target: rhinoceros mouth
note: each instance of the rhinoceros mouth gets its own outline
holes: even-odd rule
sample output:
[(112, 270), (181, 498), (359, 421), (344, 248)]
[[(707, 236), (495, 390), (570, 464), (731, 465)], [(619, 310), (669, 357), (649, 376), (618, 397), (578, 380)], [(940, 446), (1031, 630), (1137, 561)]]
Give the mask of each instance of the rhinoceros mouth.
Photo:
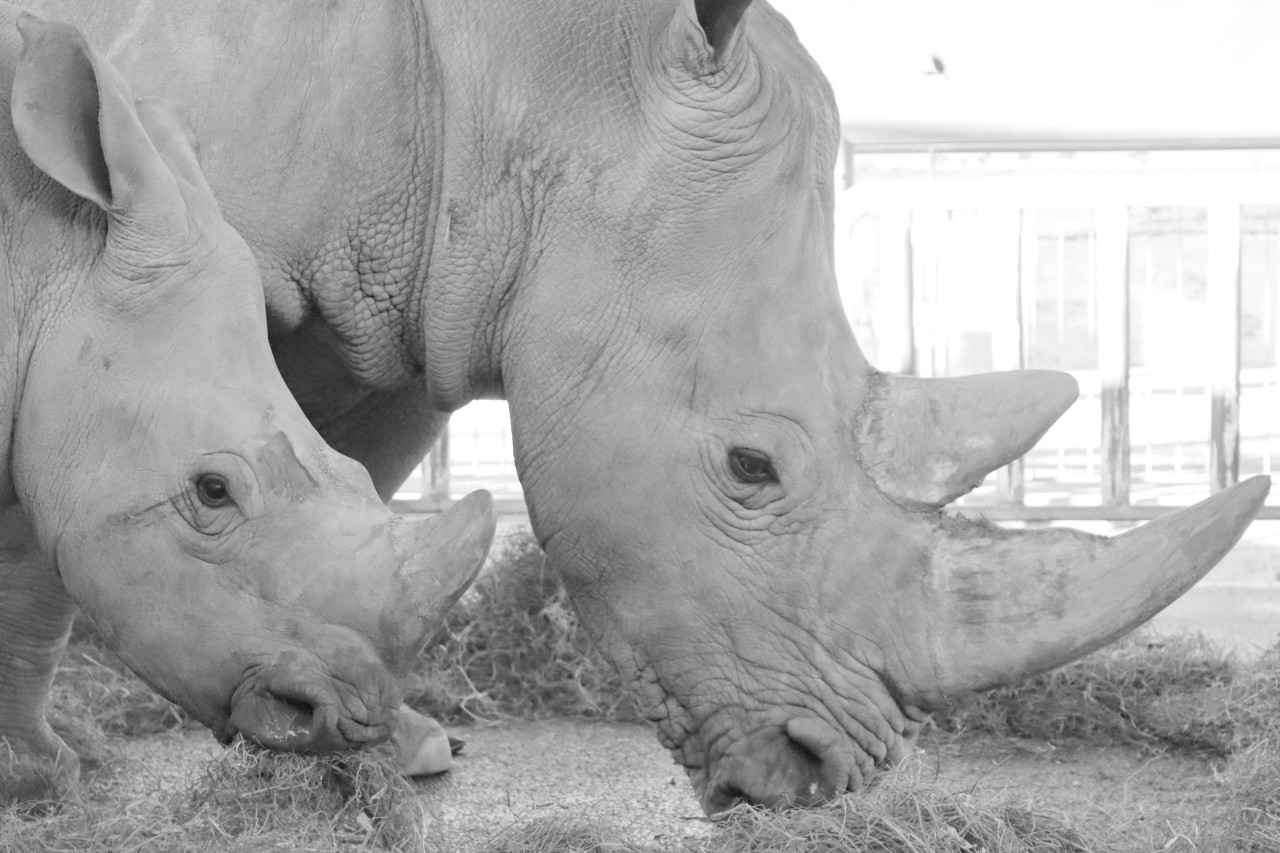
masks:
[(233, 699), (231, 713), (218, 732), (219, 738), (226, 743), (238, 735), (267, 748), (288, 752), (327, 753), (377, 744), (389, 738), (393, 730), (397, 702), (382, 689), (371, 694), (375, 702), (360, 701), (361, 691), (349, 688), (340, 690), (333, 680), (322, 676), (307, 677), (283, 676), (276, 672), (243, 682)]
[[(684, 713), (675, 719), (651, 714), (663, 743), (685, 769), (705, 812), (713, 817), (743, 803), (774, 808), (812, 806), (873, 784), (883, 770), (898, 764), (912, 753), (918, 734), (931, 716), (928, 710), (904, 701), (884, 674), (869, 670), (856, 680), (860, 687), (858, 697), (844, 697), (821, 690), (810, 692), (809, 685), (794, 685), (771, 695), (775, 703), (746, 710), (747, 703), (722, 694), (714, 707), (703, 707), (703, 714), (692, 714), (669, 697), (657, 706), (668, 712), (679, 706)], [(746, 684), (737, 684), (738, 698), (761, 694)], [(652, 688), (643, 698), (652, 701), (659, 696)], [(828, 673), (833, 682), (841, 679), (837, 673)], [(651, 686), (659, 680), (652, 676), (646, 680)]]
[(742, 736), (706, 757), (706, 763), (688, 770), (704, 811), (713, 817), (743, 803), (775, 808), (813, 806), (874, 783), (880, 772), (902, 761), (913, 749), (914, 741), (927, 715), (914, 709), (906, 709), (911, 718), (900, 730), (882, 740), (865, 730), (859, 733), (846, 732), (816, 713), (800, 713), (781, 725), (765, 725)]

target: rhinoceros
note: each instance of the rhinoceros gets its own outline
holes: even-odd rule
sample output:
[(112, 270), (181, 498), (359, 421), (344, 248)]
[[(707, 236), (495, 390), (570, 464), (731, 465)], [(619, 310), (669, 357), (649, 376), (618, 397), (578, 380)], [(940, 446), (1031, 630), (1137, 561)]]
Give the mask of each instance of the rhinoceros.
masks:
[(932, 380), (880, 373), (861, 355), (839, 301), (833, 266), (833, 176), (839, 125), (831, 88), (784, 18), (763, 0), (523, 0), (484, 4), (426, 0), (159, 3), (127, 0), (38, 0), (32, 5), (76, 21), (137, 84), (191, 106), (205, 149), (206, 174), (261, 265), (273, 352), (290, 389), (326, 441), (366, 465), (381, 497), (389, 498), (457, 409), (475, 398), (505, 398), (532, 527), (592, 635), (630, 683), (709, 813), (739, 802), (809, 804), (858, 787), (908, 752), (929, 711), (961, 693), (1008, 683), (1073, 659), (1125, 633), (1185, 591), (1232, 545), (1264, 499), (1270, 482), (1256, 478), (1114, 540), (1061, 530), (1014, 532), (945, 515), (944, 505), (1029, 448), (1077, 395), (1070, 376), (1040, 371)]
[(280, 749), (323, 752), (378, 742), (393, 734), (406, 668), (483, 562), (495, 526), (490, 496), (478, 492), (444, 516), (414, 525), (392, 518), (361, 465), (327, 448), (286, 388), (269, 350), (261, 279), (249, 248), (223, 218), (201, 172), (185, 122), (166, 102), (134, 99), (126, 80), (71, 27), (0, 9), (0, 238), (4, 262), (0, 292), (0, 699), (0, 801), (45, 796), (74, 782), (79, 759), (49, 727), (43, 715), (52, 673), (78, 603), (129, 665), (226, 740), (238, 734)]

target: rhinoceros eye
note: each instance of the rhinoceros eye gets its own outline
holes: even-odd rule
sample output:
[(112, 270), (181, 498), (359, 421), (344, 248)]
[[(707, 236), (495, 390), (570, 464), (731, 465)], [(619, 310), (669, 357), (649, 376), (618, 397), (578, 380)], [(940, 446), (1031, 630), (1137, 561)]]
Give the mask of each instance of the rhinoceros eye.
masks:
[(743, 448), (736, 448), (730, 451), (729, 458), (730, 468), (735, 478), (744, 483), (751, 484), (778, 482), (778, 477), (770, 459), (763, 453)]
[(196, 481), (197, 494), (201, 503), (206, 507), (214, 509), (223, 507), (231, 503), (231, 499), (228, 484), (225, 478), (217, 474), (202, 474)]

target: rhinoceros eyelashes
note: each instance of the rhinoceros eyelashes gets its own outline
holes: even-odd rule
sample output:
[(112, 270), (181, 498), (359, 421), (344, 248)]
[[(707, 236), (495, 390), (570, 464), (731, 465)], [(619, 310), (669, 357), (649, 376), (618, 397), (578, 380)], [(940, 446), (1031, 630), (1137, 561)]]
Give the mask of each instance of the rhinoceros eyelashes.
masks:
[(216, 474), (202, 474), (196, 481), (196, 489), (199, 500), (206, 508), (217, 509), (226, 506), (232, 502), (227, 481), (223, 476)]
[(735, 448), (729, 452), (729, 463), (731, 472), (736, 479), (745, 484), (753, 484), (774, 483), (778, 482), (778, 477), (771, 461), (768, 456), (760, 452), (744, 448)]

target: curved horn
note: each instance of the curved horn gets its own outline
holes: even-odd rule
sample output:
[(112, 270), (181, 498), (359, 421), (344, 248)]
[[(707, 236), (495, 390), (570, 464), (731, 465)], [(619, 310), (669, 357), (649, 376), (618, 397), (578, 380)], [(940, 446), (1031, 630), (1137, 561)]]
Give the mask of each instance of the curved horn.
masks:
[(872, 375), (860, 420), (859, 449), (863, 467), (884, 494), (907, 508), (938, 508), (976, 487), (988, 473), (1025, 454), (1078, 397), (1078, 385), (1072, 376), (1054, 371), (1027, 370), (942, 379), (925, 379), (880, 373)]
[(492, 496), (488, 491), (478, 490), (471, 493), (441, 514), (413, 523), (407, 531), (401, 530), (396, 537), (397, 550), (403, 555), (400, 568), (402, 591), (421, 621), (426, 632), (433, 634), (442, 627), (445, 614), (472, 583), (487, 557), (495, 532), (496, 522)]
[(1163, 609), (1208, 572), (1237, 541), (1261, 507), (1270, 489), (1270, 478), (1259, 475), (1185, 509), (1171, 513), (1112, 539), (1066, 529), (1011, 531), (960, 519), (945, 519), (936, 531), (932, 562), (931, 625), (936, 688), (925, 685), (921, 701), (933, 705), (949, 696), (1001, 685), (1061, 665), (1118, 638)]

